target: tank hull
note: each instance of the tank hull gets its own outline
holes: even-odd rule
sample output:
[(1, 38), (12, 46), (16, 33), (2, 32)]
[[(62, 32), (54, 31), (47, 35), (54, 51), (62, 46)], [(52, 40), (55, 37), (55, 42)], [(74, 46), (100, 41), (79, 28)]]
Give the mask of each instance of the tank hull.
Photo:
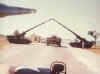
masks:
[(88, 42), (83, 45), (82, 43), (78, 42), (72, 42), (69, 44), (73, 47), (80, 48), (91, 48), (94, 44), (94, 42)]
[(13, 36), (7, 36), (8, 40), (10, 43), (19, 44), (27, 44), (31, 43), (31, 41), (27, 39), (23, 38), (25, 39), (19, 39)]

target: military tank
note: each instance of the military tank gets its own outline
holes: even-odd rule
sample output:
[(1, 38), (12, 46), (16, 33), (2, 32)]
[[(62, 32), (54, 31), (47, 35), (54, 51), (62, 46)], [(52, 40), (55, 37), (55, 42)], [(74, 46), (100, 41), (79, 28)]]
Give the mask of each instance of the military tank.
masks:
[(72, 42), (68, 43), (73, 47), (82, 48), (90, 48), (96, 43), (93, 41), (89, 41), (84, 38), (80, 36), (76, 33), (74, 32), (70, 29), (69, 29), (63, 25), (63, 27), (67, 29), (69, 31), (74, 35), (76, 36), (76, 37), (79, 41)]
[(48, 20), (43, 22), (37, 25), (36, 25), (33, 27), (21, 33), (16, 32), (16, 34), (14, 35), (8, 35), (7, 38), (10, 43), (19, 44), (28, 44), (32, 42), (28, 39), (26, 38), (25, 37), (26, 33), (44, 24), (47, 22), (49, 22), (51, 19)]
[(13, 35), (8, 35), (7, 38), (10, 43), (19, 44), (28, 44), (32, 42), (28, 39), (26, 38), (25, 37), (26, 32), (22, 32), (24, 33)]
[(84, 38), (81, 37), (76, 34), (75, 37), (76, 35), (77, 39), (81, 40), (80, 41), (70, 42), (70, 44), (72, 47), (83, 48), (90, 48), (96, 43), (93, 41), (89, 41)]
[(66, 27), (66, 26), (54, 19), (51, 19), (60, 25), (65, 29), (70, 32), (74, 35), (77, 36), (75, 37), (81, 41), (77, 42), (72, 42), (68, 43), (73, 47), (82, 48), (90, 48), (96, 43), (93, 41), (89, 41), (84, 38), (80, 36), (76, 33), (70, 29)]

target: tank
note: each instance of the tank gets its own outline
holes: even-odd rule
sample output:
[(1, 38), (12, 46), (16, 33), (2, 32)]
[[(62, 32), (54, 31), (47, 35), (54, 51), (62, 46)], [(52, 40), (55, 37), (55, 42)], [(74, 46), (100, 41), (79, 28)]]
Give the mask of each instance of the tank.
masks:
[(74, 41), (76, 42), (72, 42), (68, 43), (73, 47), (80, 48), (90, 48), (96, 43), (93, 41), (82, 40), (78, 42)]
[(8, 35), (7, 38), (10, 43), (19, 44), (28, 44), (32, 42), (28, 39), (24, 37), (26, 33), (27, 32), (23, 32), (23, 33), (16, 35)]
[(70, 29), (66, 27), (66, 26), (54, 19), (51, 19), (60, 25), (65, 29), (70, 32), (74, 35), (77, 36), (75, 37), (81, 41), (77, 42), (72, 42), (68, 43), (73, 47), (82, 48), (90, 48), (96, 43), (93, 41), (89, 41), (84, 38), (80, 36), (76, 33)]
[(14, 35), (8, 35), (7, 38), (10, 43), (21, 44), (27, 44), (31, 43), (31, 41), (25, 38), (25, 34), (30, 31), (46, 23), (50, 21), (51, 19), (48, 20), (43, 22), (27, 30), (20, 34), (21, 33), (16, 32), (16, 34)]
[(96, 43), (93, 41), (89, 41), (84, 38), (80, 36), (71, 30), (69, 28), (68, 31), (70, 31), (73, 35), (77, 36), (76, 37), (79, 41), (80, 42), (74, 41), (76, 42), (72, 42), (68, 43), (73, 47), (82, 48), (90, 48)]
[(7, 38), (10, 43), (21, 44), (28, 44), (32, 42), (26, 38), (25, 39), (25, 34), (30, 31), (46, 23), (50, 21), (51, 19), (48, 20), (43, 22), (27, 30), (22, 33), (18, 33), (18, 31), (15, 31), (15, 35), (8, 35)]

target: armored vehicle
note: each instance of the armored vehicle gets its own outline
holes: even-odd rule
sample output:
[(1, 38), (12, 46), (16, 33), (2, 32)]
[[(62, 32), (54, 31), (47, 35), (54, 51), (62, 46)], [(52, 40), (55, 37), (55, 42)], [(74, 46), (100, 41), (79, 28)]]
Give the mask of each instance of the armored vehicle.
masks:
[(16, 32), (15, 35), (8, 35), (7, 38), (10, 43), (21, 44), (28, 44), (32, 42), (26, 38), (25, 37), (26, 33), (44, 24), (45, 24), (45, 23), (50, 21), (50, 19), (48, 20), (43, 22), (39, 24), (34, 26), (35, 27), (30, 28), (27, 30), (21, 33)]
[(65, 29), (70, 32), (74, 35), (77, 36), (75, 37), (81, 41), (77, 42), (73, 42), (69, 43), (72, 47), (83, 48), (90, 48), (96, 43), (93, 41), (89, 41), (84, 38), (80, 36), (76, 33), (72, 31), (72, 30), (68, 28), (64, 25), (58, 21), (54, 19), (51, 19), (60, 25)]
[(26, 33), (27, 32), (23, 32), (23, 33), (15, 35), (8, 35), (7, 38), (10, 43), (21, 44), (28, 44), (32, 42), (28, 39), (24, 37)]

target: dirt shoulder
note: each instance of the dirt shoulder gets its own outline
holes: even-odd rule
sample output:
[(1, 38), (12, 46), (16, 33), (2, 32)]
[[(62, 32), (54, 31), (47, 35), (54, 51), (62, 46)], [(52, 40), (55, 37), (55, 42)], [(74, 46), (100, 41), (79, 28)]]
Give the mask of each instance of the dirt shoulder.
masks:
[(6, 40), (2, 40), (2, 42), (0, 39), (0, 48), (2, 48), (4, 46), (8, 45), (10, 43)]
[(100, 46), (93, 46), (92, 48), (86, 49), (96, 54), (99, 54), (100, 56)]

